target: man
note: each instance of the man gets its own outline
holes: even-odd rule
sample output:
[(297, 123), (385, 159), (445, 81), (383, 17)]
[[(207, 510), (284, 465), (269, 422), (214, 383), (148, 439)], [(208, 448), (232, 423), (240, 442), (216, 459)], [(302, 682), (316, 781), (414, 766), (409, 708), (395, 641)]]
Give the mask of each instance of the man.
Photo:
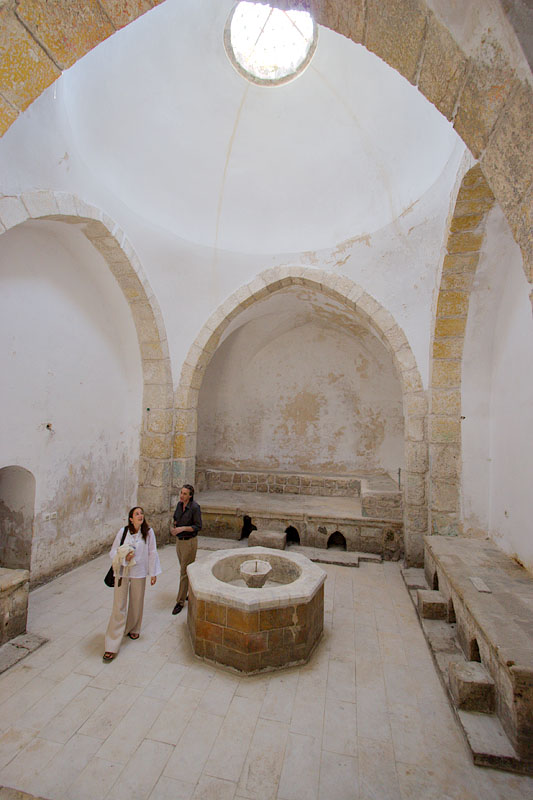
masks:
[(180, 565), (180, 580), (177, 598), (172, 614), (176, 615), (182, 611), (187, 597), (188, 587), (187, 566), (195, 561), (197, 549), (197, 535), (202, 526), (201, 510), (199, 504), (194, 501), (194, 486), (185, 483), (181, 489), (178, 503), (173, 516), (173, 527), (170, 533), (177, 537), (177, 554)]

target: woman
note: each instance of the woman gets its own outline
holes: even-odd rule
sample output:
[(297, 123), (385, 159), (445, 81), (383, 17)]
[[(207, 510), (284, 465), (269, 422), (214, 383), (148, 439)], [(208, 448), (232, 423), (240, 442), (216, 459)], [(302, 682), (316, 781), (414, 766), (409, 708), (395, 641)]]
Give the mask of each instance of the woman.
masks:
[[(157, 576), (162, 572), (156, 546), (155, 534), (144, 518), (144, 510), (140, 507), (135, 507), (130, 510), (128, 517), (128, 528), (123, 545), (129, 545), (132, 549), (126, 556), (120, 568), (121, 581), (115, 580), (113, 607), (105, 638), (105, 652), (103, 658), (104, 663), (112, 661), (118, 653), (125, 632), (133, 640), (138, 639), (142, 622), (146, 576), (150, 575), (151, 586), (156, 584)], [(116, 535), (110, 554), (111, 560), (113, 560), (121, 543), (123, 532), (122, 527)]]

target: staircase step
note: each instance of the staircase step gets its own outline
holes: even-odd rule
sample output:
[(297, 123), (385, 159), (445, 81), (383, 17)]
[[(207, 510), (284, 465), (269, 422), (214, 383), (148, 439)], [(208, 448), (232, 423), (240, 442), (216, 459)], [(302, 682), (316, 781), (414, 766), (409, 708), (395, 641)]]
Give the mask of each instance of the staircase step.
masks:
[(446, 620), (448, 615), (448, 605), (442, 594), (438, 591), (425, 589), (417, 591), (417, 604), (419, 613), (422, 618), (431, 619)]
[(456, 661), (449, 664), (448, 673), (450, 689), (456, 706), (460, 709), (482, 713), (493, 713), (495, 709), (495, 683), (483, 665), (478, 662), (468, 661), (462, 662)]

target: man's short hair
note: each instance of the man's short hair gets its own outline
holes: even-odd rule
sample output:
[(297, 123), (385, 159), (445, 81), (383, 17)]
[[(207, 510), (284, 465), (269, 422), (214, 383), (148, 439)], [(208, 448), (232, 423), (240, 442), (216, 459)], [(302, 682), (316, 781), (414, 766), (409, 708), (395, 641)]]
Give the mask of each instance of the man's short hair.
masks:
[(194, 498), (194, 487), (190, 484), (185, 484), (181, 487), (187, 489), (189, 492), (191, 500)]

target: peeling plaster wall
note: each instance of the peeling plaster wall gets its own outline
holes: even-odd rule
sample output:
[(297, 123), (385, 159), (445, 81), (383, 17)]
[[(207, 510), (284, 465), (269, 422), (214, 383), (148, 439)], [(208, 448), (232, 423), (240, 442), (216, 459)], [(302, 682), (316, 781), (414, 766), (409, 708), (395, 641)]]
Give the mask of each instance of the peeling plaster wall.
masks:
[[(321, 320), (317, 303), (305, 315), (296, 301), (293, 311), (287, 309), (297, 292), (285, 292), (283, 307), (278, 303), (278, 311), (247, 322), (224, 341), (208, 366), (200, 394), (198, 420), (198, 465), (216, 468), (250, 469), (333, 474), (382, 469), (395, 473), (403, 463), (403, 419), (401, 390), (390, 356), (375, 336), (354, 322), (351, 333), (328, 324), (326, 312)], [(309, 302), (306, 292), (300, 292), (303, 302)]]
[(531, 516), (530, 497), (533, 474), (533, 326), (528, 284), (523, 273), (520, 251), (514, 241), (500, 209), (496, 207), (488, 218), (484, 253), (479, 264), (471, 297), (464, 350), (462, 388), (463, 440), (462, 495), (464, 532), (488, 533), (500, 547), (533, 570), (533, 541), (531, 535)]
[[(107, 265), (76, 226), (49, 222), (32, 222), (16, 227), (0, 237), (0, 301), (4, 335), (1, 362), (3, 381), (3, 414), (0, 423), (0, 466), (19, 465), (31, 471), (36, 479), (35, 516), (30, 578), (35, 582), (83, 559), (107, 545), (135, 501), (138, 465), (139, 431), (142, 403), (142, 379), (138, 344), (130, 310)], [(45, 520), (45, 515), (56, 513), (56, 519)]]

